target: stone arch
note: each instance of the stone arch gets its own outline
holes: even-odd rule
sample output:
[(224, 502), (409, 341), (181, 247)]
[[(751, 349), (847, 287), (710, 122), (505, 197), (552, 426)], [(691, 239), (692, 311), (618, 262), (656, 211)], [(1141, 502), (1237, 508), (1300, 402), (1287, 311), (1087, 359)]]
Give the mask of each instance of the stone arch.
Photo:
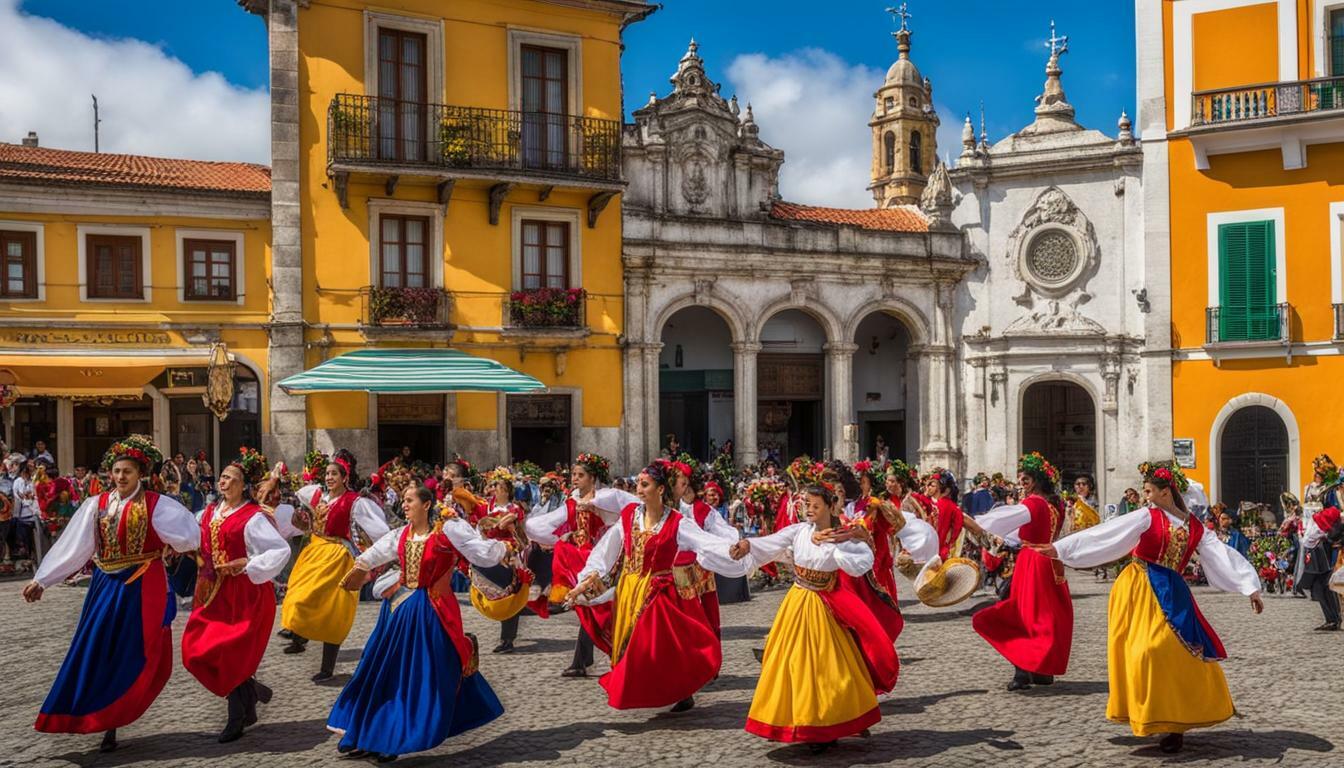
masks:
[(1283, 422), (1288, 434), (1288, 490), (1296, 495), (1300, 493), (1303, 487), (1301, 476), (1301, 437), (1298, 422), (1290, 407), (1280, 399), (1263, 393), (1251, 392), (1232, 397), (1218, 412), (1211, 427), (1208, 446), (1209, 478), (1206, 494), (1211, 505), (1219, 499), (1221, 441), (1225, 425), (1237, 411), (1250, 406), (1264, 406), (1275, 412)]
[(825, 334), (827, 343), (843, 342), (846, 338), (843, 334), (843, 325), (838, 317), (829, 309), (819, 302), (809, 303), (805, 300), (799, 300), (793, 294), (776, 300), (765, 306), (755, 314), (749, 326), (748, 340), (758, 342), (763, 328), (772, 317), (781, 312), (792, 309), (798, 310), (808, 315), (817, 322)]
[(704, 307), (718, 314), (725, 322), (730, 330), (733, 342), (737, 343), (747, 339), (750, 322), (741, 315), (734, 305), (711, 293), (703, 293), (687, 292), (662, 303), (654, 316), (654, 322), (648, 330), (650, 339), (657, 340), (661, 338), (664, 328), (671, 317), (681, 310), (689, 307), (698, 306)]
[(912, 303), (902, 297), (883, 297), (873, 302), (861, 302), (844, 323), (842, 339), (853, 339), (861, 323), (874, 312), (884, 312), (894, 316), (905, 326), (910, 335), (912, 344), (921, 345), (929, 343), (930, 338), (928, 322), (921, 310)]
[[(1031, 376), (1021, 382), (1016, 393), (1016, 417), (1013, 424), (1017, 432), (1015, 444), (1018, 456), (1026, 450), (1025, 420), (1026, 400), (1028, 392), (1034, 385), (1056, 382), (1066, 383), (1078, 387), (1089, 397), (1092, 410), (1092, 421), (1095, 433), (1093, 437), (1091, 473), (1096, 481), (1099, 500), (1106, 496), (1104, 465), (1105, 447), (1104, 420), (1102, 416), (1101, 403), (1102, 392), (1086, 376), (1066, 371), (1050, 371)], [(1049, 460), (1058, 466), (1062, 463), (1057, 456), (1046, 456)]]

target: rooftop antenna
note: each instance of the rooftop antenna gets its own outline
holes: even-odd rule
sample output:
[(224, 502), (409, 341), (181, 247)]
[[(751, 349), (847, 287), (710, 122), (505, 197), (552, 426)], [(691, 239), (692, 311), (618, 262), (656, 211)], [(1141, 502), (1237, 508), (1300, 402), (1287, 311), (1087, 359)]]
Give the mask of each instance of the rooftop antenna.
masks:
[(99, 110), (96, 95), (91, 95), (93, 111), (94, 147), (95, 154), (99, 152), (99, 126), (101, 121), (99, 117)]

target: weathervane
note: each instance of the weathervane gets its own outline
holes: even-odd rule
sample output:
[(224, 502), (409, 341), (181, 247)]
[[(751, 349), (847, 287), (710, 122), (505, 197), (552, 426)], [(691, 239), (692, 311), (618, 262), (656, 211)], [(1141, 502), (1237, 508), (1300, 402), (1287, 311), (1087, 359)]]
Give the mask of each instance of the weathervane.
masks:
[(901, 31), (909, 31), (908, 22), (912, 15), (908, 12), (908, 4), (903, 1), (899, 7), (889, 7), (885, 10), (894, 17), (893, 18), (899, 17)]
[(1055, 24), (1053, 18), (1050, 23), (1051, 32), (1051, 36), (1045, 44), (1050, 50), (1052, 56), (1056, 56), (1067, 52), (1068, 48), (1068, 35), (1057, 36)]

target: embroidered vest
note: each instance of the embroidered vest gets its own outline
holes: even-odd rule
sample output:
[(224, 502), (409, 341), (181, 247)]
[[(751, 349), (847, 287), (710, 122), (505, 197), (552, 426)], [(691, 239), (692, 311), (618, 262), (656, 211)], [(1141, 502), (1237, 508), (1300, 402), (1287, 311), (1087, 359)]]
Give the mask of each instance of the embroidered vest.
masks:
[(329, 502), (324, 499), (324, 489), (318, 487), (310, 503), (313, 513), (313, 532), (330, 539), (347, 540), (351, 537), (351, 517), (354, 504), (359, 497), (358, 493), (348, 490), (338, 498)]
[(1133, 552), (1134, 557), (1172, 570), (1179, 574), (1183, 573), (1205, 532), (1204, 526), (1191, 516), (1184, 525), (1172, 525), (1165, 512), (1155, 507), (1150, 507), (1152, 521), (1149, 527), (1142, 535)]
[(558, 537), (570, 536), (571, 543), (580, 547), (596, 542), (606, 530), (607, 526), (601, 516), (595, 513), (578, 510), (578, 500), (571, 497), (566, 499), (567, 516), (566, 521), (556, 532)]
[(144, 491), (139, 498), (122, 506), (119, 515), (107, 515), (110, 493), (100, 494), (98, 501), (98, 515), (95, 525), (97, 548), (93, 559), (96, 566), (105, 571), (114, 571), (153, 560), (161, 556), (164, 545), (153, 528), (152, 517), (160, 494), (150, 491)]
[(635, 530), (635, 514), (643, 515), (643, 504), (630, 504), (623, 510), (621, 522), (624, 534), (624, 573), (648, 573), (655, 574), (670, 571), (678, 553), (677, 532), (681, 519), (680, 513), (670, 510), (658, 531)]
[(249, 502), (223, 519), (216, 516), (220, 507), (218, 503), (212, 504), (203, 516), (200, 556), (209, 560), (217, 567), (246, 556), (245, 527), (255, 514), (265, 514), (261, 507), (254, 502)]
[(1018, 536), (1024, 543), (1045, 544), (1052, 542), (1058, 536), (1064, 521), (1063, 516), (1057, 508), (1044, 498), (1038, 495), (1029, 495), (1022, 502), (1031, 512), (1031, 520), (1018, 529)]

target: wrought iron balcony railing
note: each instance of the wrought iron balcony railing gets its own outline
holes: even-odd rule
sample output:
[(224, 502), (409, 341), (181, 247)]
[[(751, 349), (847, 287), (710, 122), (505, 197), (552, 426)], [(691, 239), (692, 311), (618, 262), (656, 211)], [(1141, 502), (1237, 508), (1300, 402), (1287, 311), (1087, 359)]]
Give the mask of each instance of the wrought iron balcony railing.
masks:
[(586, 327), (586, 293), (584, 289), (541, 288), (515, 291), (510, 294), (508, 305), (508, 322), (511, 327), (535, 329), (571, 329)]
[(367, 327), (386, 328), (421, 329), (428, 330), (449, 328), (452, 297), (447, 291), (435, 288), (415, 288), (368, 286), (360, 291), (363, 303), (362, 324)]
[(416, 102), (352, 94), (338, 94), (330, 103), (328, 115), (328, 161), (334, 164), (409, 166), (490, 171), (513, 171), (545, 176), (568, 177), (605, 182), (621, 181), (620, 121), (561, 114), (492, 109)]
[(1344, 340), (1344, 304), (1338, 303), (1332, 304), (1334, 321), (1333, 338), (1336, 340)]
[(1274, 117), (1340, 110), (1344, 110), (1344, 74), (1309, 80), (1266, 83), (1238, 87), (1192, 92), (1191, 119), (1192, 126), (1200, 126), (1237, 123)]
[(1291, 339), (1291, 306), (1287, 303), (1259, 307), (1209, 307), (1206, 311), (1206, 345), (1253, 342), (1280, 342), (1287, 344)]

